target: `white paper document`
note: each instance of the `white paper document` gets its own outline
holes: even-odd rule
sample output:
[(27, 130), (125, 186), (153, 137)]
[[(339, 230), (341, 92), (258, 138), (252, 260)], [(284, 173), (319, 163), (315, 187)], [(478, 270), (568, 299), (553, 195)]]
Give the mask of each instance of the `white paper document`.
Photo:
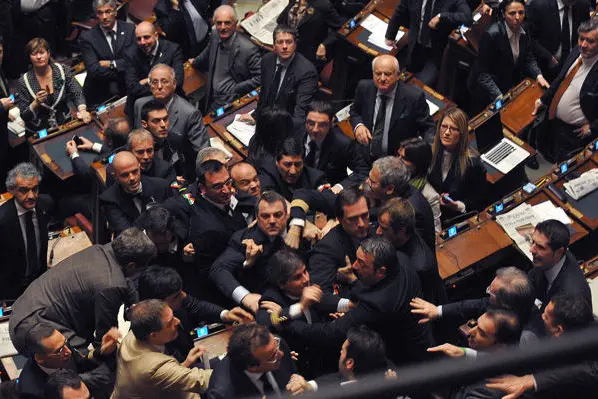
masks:
[(335, 114), (338, 122), (340, 122), (348, 118), (349, 118), (350, 107), (351, 108), (353, 104), (353, 103), (350, 104), (340, 110)]
[(280, 13), (285, 9), (288, 4), (288, 0), (271, 0), (260, 8), (255, 14), (241, 22), (241, 26), (254, 38), (267, 45), (273, 45), (273, 32), (277, 25), (277, 19)]
[(429, 108), (429, 115), (432, 116), (439, 110), (439, 107), (432, 102), (427, 99), (426, 98), (426, 102)]
[(246, 147), (248, 146), (251, 139), (255, 133), (255, 126), (239, 120), (241, 116), (240, 114), (236, 114), (234, 120), (231, 124), (227, 126), (227, 131), (233, 135), (236, 138)]
[(0, 358), (3, 357), (13, 356), (18, 354), (18, 351), (14, 347), (10, 338), (9, 331), (9, 321), (5, 321), (0, 323)]
[[(392, 47), (387, 46), (385, 40), (385, 36), (388, 25), (387, 23), (378, 17), (370, 13), (361, 23), (362, 27), (367, 30), (371, 33), (368, 38), (368, 42), (377, 46), (387, 51), (392, 50)], [(405, 33), (399, 29), (395, 38), (395, 41), (399, 41)]]

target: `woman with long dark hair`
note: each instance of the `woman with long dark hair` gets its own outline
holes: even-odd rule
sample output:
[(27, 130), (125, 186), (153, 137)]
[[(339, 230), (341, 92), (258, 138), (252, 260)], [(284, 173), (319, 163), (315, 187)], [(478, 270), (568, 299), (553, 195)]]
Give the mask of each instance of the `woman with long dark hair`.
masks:
[(255, 134), (250, 140), (248, 148), (248, 155), (247, 162), (252, 163), (258, 172), (263, 165), (274, 158), (277, 149), (282, 142), (293, 134), (293, 122), (291, 114), (285, 110), (275, 107), (265, 107), (261, 112), (256, 124)]

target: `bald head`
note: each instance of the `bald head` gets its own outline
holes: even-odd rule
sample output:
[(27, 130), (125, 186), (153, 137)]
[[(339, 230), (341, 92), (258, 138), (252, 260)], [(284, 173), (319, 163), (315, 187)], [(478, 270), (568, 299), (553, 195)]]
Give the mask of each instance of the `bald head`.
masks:
[(215, 10), (213, 19), (215, 27), (217, 31), (221, 41), (225, 41), (229, 39), (234, 33), (236, 29), (236, 25), (238, 19), (234, 8), (228, 5), (221, 5)]
[(372, 62), (373, 76), (373, 82), (380, 92), (385, 93), (392, 91), (394, 89), (399, 78), (399, 72), (400, 72), (398, 60), (394, 56), (386, 55), (377, 56)]
[(125, 192), (130, 193), (135, 193), (139, 191), (140, 187), (141, 175), (140, 164), (134, 154), (128, 151), (121, 151), (115, 155), (112, 164), (114, 171), (114, 176)]
[(145, 21), (138, 24), (135, 31), (136, 36), (137, 44), (142, 51), (147, 55), (151, 54), (155, 47), (157, 43), (158, 39), (158, 34), (153, 24), (149, 22)]
[(233, 165), (230, 169), (230, 173), (233, 180), (234, 187), (239, 191), (244, 192), (257, 198), (261, 195), (261, 185), (255, 168), (250, 164), (246, 162), (240, 162)]

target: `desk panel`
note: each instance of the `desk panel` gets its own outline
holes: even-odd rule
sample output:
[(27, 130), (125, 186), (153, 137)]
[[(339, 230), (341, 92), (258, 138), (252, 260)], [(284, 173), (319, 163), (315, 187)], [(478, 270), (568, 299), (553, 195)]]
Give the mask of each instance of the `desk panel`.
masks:
[(523, 132), (525, 128), (533, 122), (535, 117), (532, 115), (535, 105), (535, 101), (543, 95), (544, 89), (533, 79), (527, 78), (509, 92), (512, 98), (506, 106), (501, 111), (501, 120), (504, 126), (515, 135), (520, 136)]
[(203, 339), (196, 342), (196, 345), (200, 345), (206, 347), (209, 353), (210, 359), (226, 354), (227, 350), (228, 343), (230, 339), (235, 328), (231, 326), (227, 326), (225, 329)]

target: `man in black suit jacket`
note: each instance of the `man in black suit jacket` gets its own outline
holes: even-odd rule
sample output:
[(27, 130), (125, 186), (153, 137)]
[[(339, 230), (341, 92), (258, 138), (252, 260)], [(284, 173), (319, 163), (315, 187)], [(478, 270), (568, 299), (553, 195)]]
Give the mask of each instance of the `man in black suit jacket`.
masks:
[(384, 236), (394, 245), (397, 251), (397, 256), (401, 264), (414, 269), (418, 274), (422, 288), (423, 298), (427, 301), (440, 305), (444, 304), (448, 300), (444, 284), (439, 274), (436, 256), (415, 230), (415, 211), (407, 200), (400, 198), (392, 198), (381, 208), (379, 213), (377, 235)]
[(155, 156), (154, 141), (153, 135), (148, 131), (144, 129), (135, 129), (129, 133), (128, 140), (128, 150), (135, 155), (140, 165), (141, 171), (141, 175), (151, 177), (163, 179), (170, 183), (176, 180), (176, 169), (166, 161)]
[(113, 97), (120, 98), (126, 94), (125, 77), (126, 65), (124, 54), (135, 47), (135, 25), (125, 22), (116, 20), (117, 4), (115, 0), (102, 0), (96, 3), (95, 13), (100, 23), (81, 35), (80, 46), (87, 73), (83, 88), (83, 92), (88, 105), (96, 105), (104, 102)]
[(96, 245), (83, 250), (66, 259), (35, 280), (13, 305), (13, 312), (9, 322), (10, 336), (14, 346), (21, 354), (30, 355), (26, 343), (26, 334), (34, 325), (44, 322), (59, 330), (67, 339), (70, 347), (86, 353), (88, 345), (93, 342), (95, 349), (101, 346), (101, 338), (110, 328), (117, 325), (117, 315), (121, 305), (129, 306), (135, 301), (136, 293), (133, 283), (127, 278), (138, 273), (156, 254), (156, 247), (142, 231), (135, 227), (124, 231), (110, 243), (102, 246)]
[(151, 95), (150, 84), (148, 76), (151, 69), (154, 65), (161, 64), (165, 64), (170, 66), (175, 70), (177, 91), (180, 95), (184, 95), (182, 90), (184, 79), (184, 60), (180, 49), (178, 45), (163, 39), (159, 39), (159, 35), (152, 23), (144, 21), (138, 24), (135, 30), (137, 45), (125, 53), (125, 59), (127, 64), (125, 76), (125, 81), (127, 88), (127, 102), (125, 111), (132, 123), (134, 119), (134, 104), (136, 100), (142, 97)]
[(27, 287), (31, 282), (47, 270), (48, 224), (47, 212), (49, 207), (38, 199), (41, 175), (32, 163), (20, 163), (8, 173), (6, 184), (9, 192), (14, 196), (0, 207), (0, 239), (1, 244), (0, 255), (3, 264), (0, 270), (0, 296), (4, 299), (16, 299)]
[[(582, 23), (578, 29), (579, 34), (578, 45), (564, 62), (562, 70), (550, 87), (536, 103), (535, 115), (541, 106), (548, 107), (548, 122), (543, 136), (538, 138), (539, 142), (553, 143), (553, 157), (558, 162), (564, 161), (598, 135), (598, 101), (595, 95), (598, 91), (598, 65), (595, 60), (598, 53), (598, 23), (593, 19)], [(581, 61), (581, 65), (576, 71), (571, 84), (564, 86), (566, 79)], [(565, 90), (561, 96), (557, 96), (563, 89)], [(547, 133), (551, 131), (553, 136)]]
[(237, 21), (237, 16), (234, 8), (228, 5), (222, 5), (215, 10), (214, 17), (215, 30), (210, 37), (209, 44), (203, 50), (192, 62), (193, 67), (203, 72), (208, 72), (206, 95), (204, 112), (208, 112), (231, 102), (235, 99), (248, 93), (260, 85), (261, 77), (261, 55), (258, 48), (242, 34), (237, 33), (236, 29)]
[(421, 0), (409, 0), (398, 3), (394, 11), (385, 34), (387, 45), (392, 46), (396, 45), (396, 38), (400, 26), (409, 28), (407, 58), (407, 69), (411, 72), (416, 73), (416, 77), (429, 86), (434, 86), (445, 47), (447, 43), (449, 34), (456, 28), (462, 25), (470, 26), (472, 21), (472, 12), (466, 0), (445, 0), (441, 1)]
[(277, 150), (276, 159), (264, 165), (259, 174), (262, 191), (272, 190), (282, 195), (286, 200), (291, 201), (295, 190), (300, 189), (316, 189), (327, 182), (322, 171), (304, 165), (304, 150), (300, 142), (291, 136), (285, 140)]
[(305, 382), (302, 376), (295, 374), (296, 369), (290, 355), (289, 349), (284, 341), (270, 333), (266, 327), (258, 324), (241, 325), (236, 328), (230, 338), (227, 349), (227, 355), (217, 364), (211, 377), (206, 397), (209, 399), (246, 398), (280, 397), (286, 392), (288, 383), (299, 379), (301, 387)]
[(18, 378), (16, 388), (20, 398), (33, 399), (44, 399), (44, 388), (51, 374), (61, 369), (74, 367), (83, 382), (96, 398), (108, 398), (113, 388), (113, 371), (106, 362), (114, 363), (113, 354), (117, 347), (118, 339), (118, 330), (114, 328), (107, 332), (102, 339), (102, 348), (94, 351), (92, 357), (84, 357), (80, 352), (70, 348), (64, 335), (48, 324), (41, 323), (34, 326), (27, 334), (27, 345), (32, 355), (25, 364)]
[(7, 124), (9, 120), (8, 111), (14, 106), (14, 102), (10, 97), (8, 83), (1, 68), (4, 54), (4, 47), (3, 40), (0, 36), (0, 137), (2, 138), (0, 141), (0, 189), (3, 193), (6, 190), (5, 181), (9, 166), (9, 160), (8, 156), (9, 154), (8, 133)]
[(266, 289), (269, 270), (268, 262), (272, 255), (284, 247), (282, 235), (286, 227), (288, 210), (285, 199), (280, 194), (273, 192), (267, 192), (262, 195), (257, 205), (257, 225), (236, 232), (231, 238), (226, 249), (211, 266), (210, 273), (210, 278), (225, 296), (242, 305), (255, 314), (258, 310), (261, 293)]
[[(259, 119), (259, 109), (276, 106), (286, 110), (292, 115), (295, 128), (300, 129), (305, 120), (307, 106), (313, 99), (317, 91), (318, 76), (314, 65), (300, 54), (296, 53), (296, 46), (297, 32), (286, 25), (278, 25), (273, 34), (274, 38), (274, 51), (263, 56), (261, 64), (261, 82), (262, 86), (255, 117)], [(252, 116), (243, 115), (244, 120)]]
[[(397, 59), (387, 54), (374, 58), (373, 65), (373, 80), (361, 80), (356, 88), (354, 102), (350, 112), (350, 122), (358, 142), (368, 146), (369, 162), (386, 155), (395, 155), (402, 141), (408, 138), (419, 136), (424, 137), (428, 142), (432, 142), (434, 133), (434, 124), (429, 115), (429, 108), (426, 102), (424, 93), (413, 87), (399, 82), (399, 65)], [(385, 105), (380, 113), (381, 103)]]
[[(559, 68), (567, 58), (570, 52), (576, 46), (578, 37), (577, 30), (580, 24), (590, 18), (591, 4), (586, 0), (573, 1), (569, 0), (562, 1), (558, 0), (534, 0), (526, 3), (526, 20), (528, 29), (535, 47), (534, 53), (541, 69), (548, 80), (552, 80), (558, 74)], [(563, 25), (567, 30), (567, 34), (563, 30)], [(566, 14), (568, 19), (563, 20)]]
[[(304, 262), (298, 254), (290, 250), (284, 249), (274, 254), (270, 261), (269, 287), (265, 291), (260, 301), (260, 308), (256, 315), (256, 322), (268, 326), (272, 332), (278, 331), (278, 319), (271, 317), (272, 303), (282, 308), (278, 317), (300, 318), (309, 324), (329, 320), (329, 314), (339, 312), (343, 313), (349, 310), (349, 300), (345, 298), (341, 299), (337, 296), (329, 294), (323, 295), (321, 288), (316, 285), (311, 285), (310, 275)], [(314, 378), (333, 370), (336, 351), (331, 352), (329, 347), (313, 344), (308, 344), (303, 340), (288, 334), (282, 329), (279, 334), (285, 339), (292, 350), (302, 354), (297, 362), (297, 367), (301, 375), (307, 378)]]
[[(337, 269), (346, 267), (346, 258), (348, 257), (351, 265), (356, 259), (355, 254), (360, 242), (368, 236), (369, 228), (369, 210), (366, 198), (361, 191), (355, 188), (349, 188), (344, 190), (337, 196), (335, 204), (335, 214), (339, 224), (330, 230), (311, 250), (309, 261), (310, 274), (314, 283), (320, 286), (325, 293), (349, 296), (351, 285), (337, 278)], [(294, 218), (290, 225), (296, 223)]]
[(114, 176), (117, 182), (101, 194), (100, 199), (101, 211), (108, 222), (111, 230), (118, 234), (122, 231), (134, 225), (136, 220), (147, 207), (161, 203), (169, 197), (171, 193), (169, 182), (161, 178), (155, 178), (142, 176), (139, 161), (131, 152), (121, 151), (115, 155), (112, 164), (114, 171)]
[[(359, 185), (367, 178), (369, 167), (363, 157), (363, 151), (361, 145), (350, 139), (337, 128), (332, 128), (334, 112), (331, 104), (323, 101), (314, 101), (308, 106), (305, 124), (306, 133), (303, 142), (306, 150), (305, 161), (306, 165), (320, 170), (324, 172), (329, 183), (338, 187), (332, 189), (336, 191), (352, 185)], [(354, 172), (347, 177), (347, 168)]]
[(347, 332), (353, 327), (364, 324), (380, 334), (386, 344), (389, 358), (397, 365), (423, 360), (428, 356), (426, 351), (432, 342), (428, 327), (424, 324), (418, 324), (417, 318), (410, 312), (409, 301), (413, 298), (421, 295), (421, 289), (417, 275), (414, 271), (399, 264), (393, 245), (383, 238), (378, 237), (365, 239), (357, 251), (357, 259), (352, 267), (360, 282), (354, 293), (354, 300), (358, 303), (356, 307), (350, 310), (342, 317), (331, 322), (309, 324), (299, 321), (294, 321), (287, 326), (293, 334), (297, 334), (309, 342), (340, 345), (346, 337)]

